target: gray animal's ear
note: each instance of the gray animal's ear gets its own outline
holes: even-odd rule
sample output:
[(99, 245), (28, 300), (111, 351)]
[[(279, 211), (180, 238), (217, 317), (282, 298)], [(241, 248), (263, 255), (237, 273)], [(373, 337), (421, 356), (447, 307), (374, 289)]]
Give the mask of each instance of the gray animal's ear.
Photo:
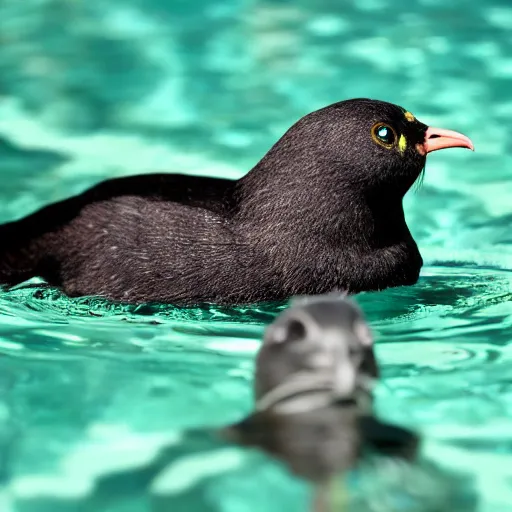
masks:
[(348, 291), (346, 289), (338, 288), (334, 288), (329, 295), (332, 298), (347, 298), (349, 295)]
[(370, 348), (373, 344), (373, 336), (371, 331), (367, 323), (362, 319), (357, 319), (355, 322), (353, 327), (354, 333), (363, 345)]
[(329, 293), (321, 295), (300, 295), (292, 297), (289, 305), (294, 307), (301, 306), (306, 306), (313, 303), (324, 302), (330, 302), (334, 300), (340, 299), (344, 299), (348, 298), (348, 291), (341, 289), (334, 289)]
[(289, 306), (290, 308), (295, 307), (293, 308), (297, 307), (306, 306), (312, 302), (315, 298), (314, 296), (304, 295), (298, 295), (292, 297), (289, 302)]

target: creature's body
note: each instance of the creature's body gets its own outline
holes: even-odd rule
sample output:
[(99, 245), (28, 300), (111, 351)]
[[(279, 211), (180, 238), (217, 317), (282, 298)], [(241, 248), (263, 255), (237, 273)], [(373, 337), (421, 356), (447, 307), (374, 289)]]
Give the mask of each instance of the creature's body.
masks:
[[(398, 106), (370, 100), (350, 100), (316, 111), (297, 122), (246, 176), (237, 181), (167, 174), (137, 176), (106, 181), (80, 195), (46, 207), (24, 219), (0, 226), (0, 284), (13, 285), (37, 275), (60, 287), (70, 296), (97, 295), (126, 302), (154, 301), (184, 303), (210, 302), (243, 303), (284, 299), (297, 294), (316, 294), (339, 289), (355, 292), (416, 283), (423, 262), (405, 221), (401, 199), (423, 170), (429, 141), (427, 128)], [(457, 145), (470, 146), (459, 137)]]
[(259, 447), (282, 461), (296, 474), (316, 484), (317, 490), (314, 508), (315, 512), (331, 510), (332, 490), (329, 484), (333, 478), (354, 467), (363, 457), (366, 449), (390, 456), (412, 459), (416, 456), (419, 440), (413, 432), (382, 422), (373, 415), (371, 395), (373, 385), (378, 376), (378, 367), (374, 356), (372, 335), (359, 308), (351, 300), (333, 295), (297, 299), (268, 327), (257, 357), (254, 384), (255, 412), (243, 420), (225, 431), (228, 437), (242, 444)]

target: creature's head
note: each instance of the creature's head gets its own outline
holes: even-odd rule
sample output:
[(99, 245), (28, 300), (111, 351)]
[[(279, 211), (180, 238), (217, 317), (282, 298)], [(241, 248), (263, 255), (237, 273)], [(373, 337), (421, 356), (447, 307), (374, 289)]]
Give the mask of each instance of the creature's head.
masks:
[[(402, 197), (418, 177), (425, 166), (426, 156), (430, 152), (446, 148), (459, 147), (473, 149), (473, 144), (469, 138), (457, 132), (430, 127), (416, 119), (414, 115), (399, 106), (381, 101), (366, 99), (352, 99), (333, 104), (303, 117), (279, 140), (266, 157), (271, 160), (273, 169), (289, 167), (293, 170), (289, 176), (290, 183), (303, 177), (311, 182), (311, 188), (315, 187), (316, 172), (331, 181), (330, 186), (333, 191), (341, 190), (348, 185), (352, 189), (358, 187), (363, 193), (377, 189), (388, 195), (392, 190)], [(326, 168), (334, 171), (326, 177)]]
[(360, 393), (368, 395), (373, 381), (378, 375), (371, 333), (358, 307), (346, 297), (331, 295), (297, 299), (267, 328), (262, 346), (257, 357), (255, 385), (257, 409), (293, 412), (337, 402), (355, 403)]

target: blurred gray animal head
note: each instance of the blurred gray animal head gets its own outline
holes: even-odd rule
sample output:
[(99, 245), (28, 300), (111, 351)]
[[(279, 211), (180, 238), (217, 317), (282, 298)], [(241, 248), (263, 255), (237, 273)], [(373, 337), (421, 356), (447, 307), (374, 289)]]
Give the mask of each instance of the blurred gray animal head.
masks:
[(295, 299), (291, 304), (266, 330), (262, 347), (258, 354), (256, 364), (255, 387), (256, 408), (261, 411), (270, 410), (277, 412), (298, 412), (339, 402), (356, 403), (361, 393), (369, 397), (373, 382), (379, 375), (374, 355), (372, 335), (361, 311), (354, 302), (343, 295), (325, 295)]

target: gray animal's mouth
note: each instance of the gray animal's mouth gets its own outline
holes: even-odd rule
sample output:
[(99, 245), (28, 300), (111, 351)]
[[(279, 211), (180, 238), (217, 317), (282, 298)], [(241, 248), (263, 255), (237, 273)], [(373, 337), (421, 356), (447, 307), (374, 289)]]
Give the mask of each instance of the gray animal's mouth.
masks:
[(257, 412), (273, 412), (279, 414), (296, 414), (310, 412), (318, 409), (335, 405), (360, 407), (362, 411), (366, 411), (371, 403), (371, 393), (374, 381), (371, 377), (364, 375), (357, 376), (354, 388), (351, 393), (342, 395), (336, 392), (334, 381), (323, 376), (316, 376), (306, 372), (299, 372), (268, 392), (257, 400), (256, 407)]

